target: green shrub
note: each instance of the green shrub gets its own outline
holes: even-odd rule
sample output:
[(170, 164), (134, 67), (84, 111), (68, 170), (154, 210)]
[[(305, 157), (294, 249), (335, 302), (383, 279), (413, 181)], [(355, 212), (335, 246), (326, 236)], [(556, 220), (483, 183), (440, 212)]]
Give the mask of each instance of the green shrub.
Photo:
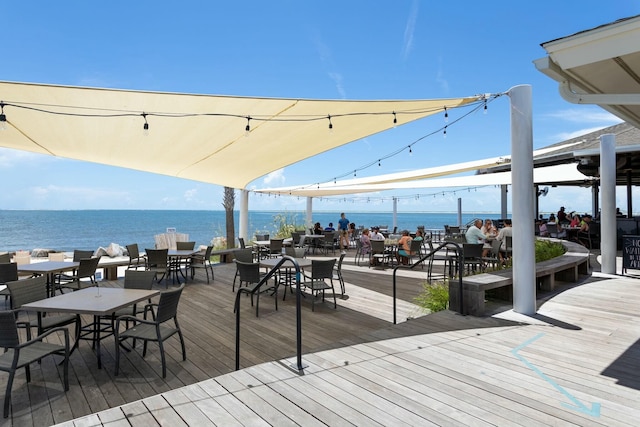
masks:
[(435, 312), (445, 310), (448, 308), (449, 300), (449, 292), (448, 281), (442, 282), (431, 282), (433, 283), (425, 282), (423, 284), (423, 290), (419, 295), (414, 298), (414, 302), (424, 310), (428, 312)]
[(566, 251), (564, 247), (561, 243), (548, 241), (544, 240), (535, 240), (535, 261), (536, 263), (551, 259), (563, 255)]

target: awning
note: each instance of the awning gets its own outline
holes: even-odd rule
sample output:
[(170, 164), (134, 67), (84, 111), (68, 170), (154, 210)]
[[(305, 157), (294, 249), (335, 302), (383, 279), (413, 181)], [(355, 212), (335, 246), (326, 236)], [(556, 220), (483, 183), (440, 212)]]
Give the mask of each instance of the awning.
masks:
[[(0, 132), (0, 146), (61, 157), (122, 167), (243, 189), (252, 181), (273, 171), (356, 140), (430, 115), (478, 101), (481, 97), (429, 100), (389, 100), (367, 101), (286, 99), (238, 97), (133, 91), (7, 82), (0, 82), (0, 100), (3, 105), (6, 129)], [(148, 123), (148, 135), (144, 137), (143, 126)]]

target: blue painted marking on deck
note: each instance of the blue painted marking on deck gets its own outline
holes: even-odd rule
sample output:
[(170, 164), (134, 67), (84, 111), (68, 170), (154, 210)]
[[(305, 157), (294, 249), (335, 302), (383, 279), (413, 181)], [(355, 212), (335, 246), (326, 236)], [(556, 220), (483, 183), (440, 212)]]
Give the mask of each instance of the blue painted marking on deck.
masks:
[(600, 417), (600, 403), (591, 402), (591, 409), (587, 405), (583, 403), (576, 398), (559, 385), (552, 379), (546, 375), (535, 366), (518, 353), (521, 350), (534, 342), (544, 336), (544, 333), (541, 333), (526, 341), (512, 350), (511, 352), (530, 369), (534, 371), (537, 375), (546, 381), (571, 401), (573, 405), (562, 401), (562, 405), (569, 408), (593, 417)]

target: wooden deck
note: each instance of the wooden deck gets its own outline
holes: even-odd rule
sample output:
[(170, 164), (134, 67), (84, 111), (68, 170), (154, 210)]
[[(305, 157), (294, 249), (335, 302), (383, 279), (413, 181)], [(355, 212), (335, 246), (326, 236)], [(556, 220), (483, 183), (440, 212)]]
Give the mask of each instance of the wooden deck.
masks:
[[(640, 303), (639, 280), (623, 278), (594, 280), (548, 298), (534, 319), (508, 313), (492, 318), (463, 317), (447, 311), (391, 325), (391, 271), (374, 271), (364, 267), (344, 266), (348, 299), (340, 300), (337, 311), (329, 304), (318, 304), (313, 314), (308, 299), (303, 302), (303, 360), (308, 367), (302, 376), (289, 368), (295, 357), (295, 307), (290, 297), (274, 312), (272, 298), (261, 298), (259, 319), (246, 298), (242, 307), (241, 371), (234, 372), (235, 319), (233, 315), (231, 283), (235, 269), (229, 265), (216, 267), (216, 281), (209, 285), (200, 281), (186, 287), (180, 307), (180, 320), (187, 342), (187, 362), (180, 361), (178, 342), (171, 342), (168, 349), (168, 373), (166, 381), (161, 378), (158, 354), (152, 344), (145, 360), (137, 352), (123, 353), (120, 376), (113, 377), (113, 347), (105, 340), (102, 371), (97, 369), (95, 355), (85, 342), (71, 358), (71, 389), (64, 394), (59, 378), (59, 368), (50, 360), (32, 368), (32, 382), (27, 386), (23, 372), (16, 377), (13, 389), (12, 415), (4, 425), (49, 425), (88, 415), (67, 425), (363, 425), (635, 425), (640, 417), (640, 377), (637, 368), (640, 357), (640, 316), (637, 309)], [(403, 317), (417, 314), (408, 302), (418, 292), (423, 272), (399, 280)]]

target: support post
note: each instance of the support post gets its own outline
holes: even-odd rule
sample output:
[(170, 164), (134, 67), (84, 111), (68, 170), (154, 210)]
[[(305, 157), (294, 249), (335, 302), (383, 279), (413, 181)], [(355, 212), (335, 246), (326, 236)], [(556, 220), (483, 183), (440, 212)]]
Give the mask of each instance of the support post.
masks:
[(511, 88), (508, 92), (511, 102), (511, 114), (512, 186), (513, 245), (516, 249), (513, 253), (513, 303), (514, 311), (526, 315), (532, 315), (536, 313), (536, 296), (535, 263), (533, 218), (534, 212), (533, 205), (534, 197), (532, 184), (533, 180), (533, 146), (532, 123), (532, 90), (530, 85), (521, 85)]
[(462, 198), (458, 198), (457, 201), (457, 225), (460, 227), (462, 227)]
[(600, 136), (600, 181), (601, 189), (602, 209), (600, 221), (601, 227), (601, 258), (602, 260), (601, 271), (607, 274), (616, 274), (616, 268), (617, 243), (616, 226), (616, 207), (615, 203), (616, 197), (616, 166), (615, 135), (611, 134), (606, 134)]
[(501, 188), (501, 219), (506, 219), (507, 217), (507, 203), (508, 189), (508, 185), (502, 183)]
[(308, 229), (313, 227), (312, 216), (312, 204), (313, 198), (311, 197), (307, 197), (306, 202), (306, 227), (307, 231)]
[(398, 224), (397, 221), (397, 203), (398, 199), (395, 197), (393, 197), (393, 215), (392, 219), (393, 225), (392, 231), (396, 229)]
[(248, 243), (248, 202), (249, 194), (248, 190), (242, 189), (240, 193), (240, 202), (239, 225), (239, 237), (243, 238)]

